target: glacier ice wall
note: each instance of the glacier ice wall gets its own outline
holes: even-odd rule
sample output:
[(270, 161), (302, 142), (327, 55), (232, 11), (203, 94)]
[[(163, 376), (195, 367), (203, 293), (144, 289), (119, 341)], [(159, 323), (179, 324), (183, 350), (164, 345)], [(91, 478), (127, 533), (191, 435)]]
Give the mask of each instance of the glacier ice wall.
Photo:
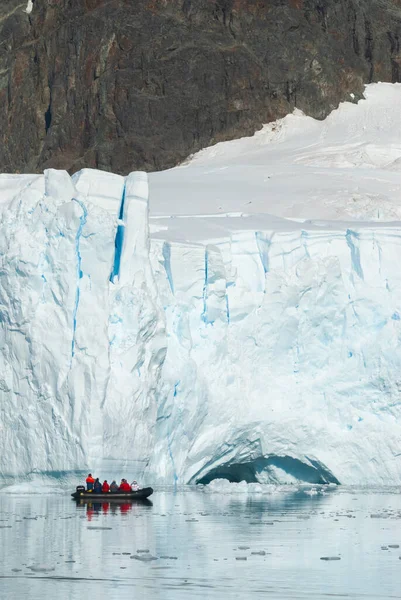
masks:
[[(146, 465), (152, 449), (153, 430), (156, 419), (156, 396), (165, 349), (164, 320), (159, 307), (149, 260), (149, 239), (147, 233), (148, 195), (146, 174), (134, 173), (126, 179), (105, 173), (80, 172), (72, 180), (67, 173), (50, 170), (43, 176), (16, 177), (2, 176), (0, 253), (1, 257), (0, 302), (1, 367), (0, 372), (0, 468), (3, 476), (36, 472), (69, 471), (103, 464)], [(116, 254), (120, 255), (120, 271), (116, 276), (113, 272)], [(123, 228), (124, 236), (116, 236)]]
[(162, 376), (168, 391), (164, 405), (159, 408), (153, 468), (160, 477), (170, 470), (180, 480), (206, 482), (219, 475), (233, 480), (294, 482), (389, 483), (401, 480), (400, 420), (401, 412), (400, 345), (401, 323), (401, 277), (397, 263), (401, 242), (401, 225), (377, 226), (373, 224), (329, 227), (292, 223), (273, 230), (256, 230), (264, 219), (238, 218), (229, 236), (203, 246), (171, 242), (155, 239), (152, 244), (152, 262), (165, 311), (170, 338)]
[[(136, 172), (126, 178), (85, 169), (71, 178), (66, 173), (49, 170), (42, 176), (0, 176), (1, 235), (0, 322), (0, 471), (3, 476), (94, 468), (105, 473), (120, 469), (154, 482), (206, 482), (221, 476), (234, 480), (277, 482), (401, 483), (401, 369), (401, 276), (398, 267), (401, 239), (401, 223), (298, 223), (262, 215), (169, 219), (169, 227), (152, 220), (149, 238), (147, 176)], [(179, 238), (182, 231), (193, 234), (191, 240)], [(201, 220), (208, 235), (199, 234)]]

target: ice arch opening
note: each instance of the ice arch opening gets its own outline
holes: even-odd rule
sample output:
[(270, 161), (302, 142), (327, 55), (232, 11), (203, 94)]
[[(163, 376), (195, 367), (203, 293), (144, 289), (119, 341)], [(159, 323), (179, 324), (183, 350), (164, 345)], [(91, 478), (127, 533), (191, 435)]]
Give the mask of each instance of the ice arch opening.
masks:
[(226, 479), (231, 482), (237, 483), (243, 481), (250, 483), (289, 483), (302, 482), (314, 484), (330, 484), (328, 483), (340, 484), (339, 480), (319, 461), (308, 458), (309, 464), (289, 456), (279, 456), (274, 455), (267, 457), (260, 457), (248, 462), (240, 463), (229, 463), (220, 465), (210, 470), (206, 473), (200, 476), (195, 476), (189, 483), (207, 484), (216, 479)]

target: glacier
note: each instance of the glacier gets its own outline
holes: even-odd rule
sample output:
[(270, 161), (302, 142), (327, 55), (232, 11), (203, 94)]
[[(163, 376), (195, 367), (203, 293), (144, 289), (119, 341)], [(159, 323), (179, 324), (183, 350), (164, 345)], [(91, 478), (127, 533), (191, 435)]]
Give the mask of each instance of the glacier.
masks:
[(254, 483), (329, 483), (375, 485), (401, 483), (401, 275), (398, 269), (401, 241), (401, 170), (400, 85), (377, 84), (366, 87), (366, 101), (342, 105), (321, 123), (296, 112), (251, 137), (217, 145), (191, 158), (186, 164), (162, 173), (133, 172), (127, 177), (86, 169), (73, 175), (49, 169), (43, 175), (0, 175), (1, 236), (0, 321), (0, 474), (4, 481), (39, 474), (80, 472), (86, 469), (116, 476), (123, 472), (153, 483), (207, 483), (217, 478)]

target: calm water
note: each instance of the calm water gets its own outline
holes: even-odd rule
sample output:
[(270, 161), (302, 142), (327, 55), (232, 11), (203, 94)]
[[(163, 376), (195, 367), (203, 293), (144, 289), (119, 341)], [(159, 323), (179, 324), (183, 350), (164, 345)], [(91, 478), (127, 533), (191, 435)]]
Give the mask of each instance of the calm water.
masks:
[[(0, 597), (9, 599), (55, 597), (65, 600), (80, 600), (84, 597), (131, 599), (136, 597), (169, 600), (196, 598), (269, 598), (273, 599), (362, 598), (382, 599), (401, 598), (401, 548), (388, 547), (401, 545), (401, 495), (394, 490), (359, 491), (342, 489), (310, 496), (305, 491), (270, 495), (231, 494), (220, 495), (196, 490), (155, 492), (152, 505), (88, 505), (78, 506), (67, 496), (13, 496), (0, 494)], [(321, 560), (322, 557), (340, 557), (340, 560)]]

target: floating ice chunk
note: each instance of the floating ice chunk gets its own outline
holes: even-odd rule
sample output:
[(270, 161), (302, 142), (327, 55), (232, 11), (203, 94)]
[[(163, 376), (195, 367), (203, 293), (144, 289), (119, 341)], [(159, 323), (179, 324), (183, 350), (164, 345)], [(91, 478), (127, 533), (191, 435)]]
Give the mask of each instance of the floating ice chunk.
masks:
[(33, 572), (48, 572), (53, 571), (55, 570), (55, 566), (51, 565), (41, 564), (35, 564), (27, 567)]
[[(249, 483), (242, 481), (238, 483), (236, 482), (231, 482), (226, 479), (219, 478), (213, 480), (207, 485), (203, 486), (202, 491), (209, 493), (232, 494), (273, 494), (279, 491), (286, 491), (286, 486), (278, 486), (269, 484)], [(287, 487), (287, 491), (295, 492), (297, 488), (291, 487), (290, 491)]]

